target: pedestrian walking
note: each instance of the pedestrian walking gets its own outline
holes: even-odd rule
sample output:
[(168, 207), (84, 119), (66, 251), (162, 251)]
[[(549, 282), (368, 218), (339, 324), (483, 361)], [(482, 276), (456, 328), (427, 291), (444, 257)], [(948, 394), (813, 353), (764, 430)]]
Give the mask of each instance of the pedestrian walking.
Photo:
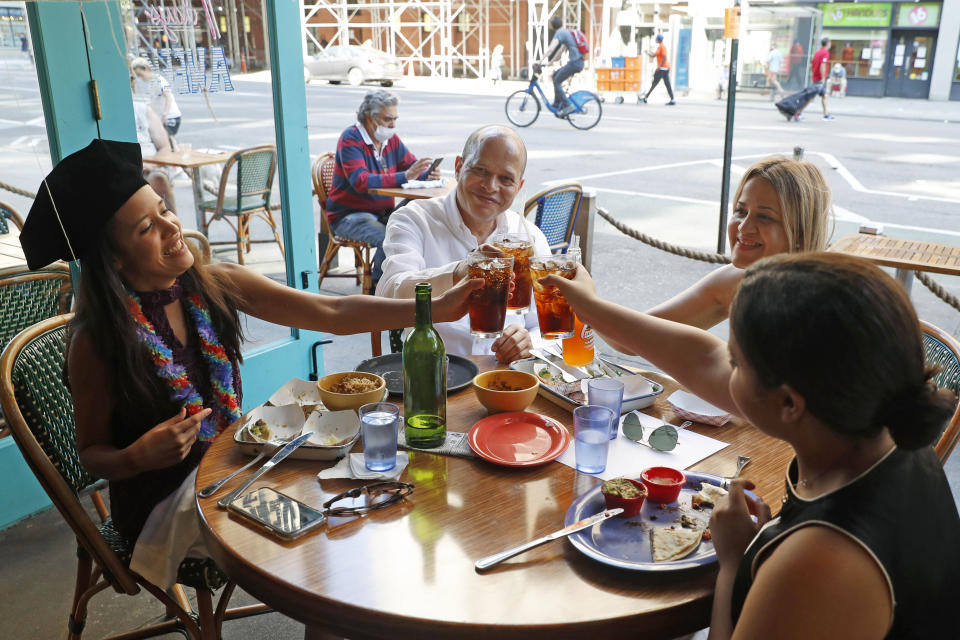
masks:
[(489, 66), (490, 77), (495, 85), (502, 81), (502, 72), (501, 68), (504, 62), (503, 49), (504, 49), (502, 44), (497, 44), (492, 51)]
[(641, 102), (646, 103), (650, 94), (662, 79), (669, 95), (670, 99), (667, 105), (671, 106), (676, 104), (669, 76), (670, 67), (667, 56), (666, 48), (663, 43), (663, 34), (657, 34), (656, 39), (658, 45), (656, 49), (647, 54), (652, 58), (656, 58), (657, 62), (657, 69), (655, 72), (653, 82), (650, 88), (644, 96), (640, 98)]
[(782, 53), (772, 43), (767, 60), (767, 84), (770, 88), (770, 100), (775, 101), (778, 95), (782, 98), (784, 91), (778, 80), (778, 75), (781, 69), (783, 58)]
[[(818, 94), (821, 98), (824, 120), (831, 121), (836, 118), (828, 112), (827, 101), (826, 81), (828, 76), (830, 49), (830, 39), (824, 36), (821, 41), (821, 48), (813, 55), (811, 63), (812, 79), (813, 83), (811, 87), (816, 89)], [(794, 114), (794, 119), (798, 121), (803, 119), (802, 113), (806, 107), (806, 103)]]
[(131, 69), (138, 79), (137, 86), (137, 93), (148, 98), (152, 107), (160, 116), (169, 137), (172, 149), (177, 150), (177, 144), (174, 136), (178, 133), (181, 123), (181, 112), (174, 97), (169, 82), (162, 75), (154, 73), (147, 59), (141, 57), (134, 59), (131, 63)]

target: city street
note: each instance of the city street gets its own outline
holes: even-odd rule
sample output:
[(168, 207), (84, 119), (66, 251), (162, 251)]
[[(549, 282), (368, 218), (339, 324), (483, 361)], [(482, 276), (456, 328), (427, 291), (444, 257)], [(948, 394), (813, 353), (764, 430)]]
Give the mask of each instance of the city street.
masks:
[[(830, 100), (838, 119), (824, 122), (818, 99), (808, 107), (805, 122), (787, 122), (763, 96), (738, 93), (730, 196), (743, 170), (755, 160), (773, 153), (791, 154), (796, 145), (823, 171), (833, 191), (837, 217), (833, 239), (854, 231), (866, 220), (882, 223), (887, 235), (960, 245), (960, 127), (955, 120), (911, 119), (909, 110), (890, 108), (890, 100), (851, 98)], [(678, 106), (665, 107), (666, 93), (659, 87), (646, 105), (636, 104), (630, 95), (622, 105), (607, 99), (601, 124), (589, 131), (579, 131), (543, 110), (534, 125), (520, 130), (530, 152), (525, 184), (516, 205), (548, 185), (574, 180), (598, 191), (598, 203), (623, 222), (663, 240), (705, 250), (716, 250), (725, 113), (725, 103), (706, 96), (697, 99), (678, 96)], [(455, 157), (469, 132), (484, 123), (508, 124), (503, 109), (505, 97), (522, 84), (514, 82), (476, 90), (479, 81), (442, 81), (414, 78), (394, 88), (401, 97), (399, 128), (402, 139), (417, 156), (443, 156), (442, 172), (452, 176)], [(642, 309), (687, 286), (713, 267), (673, 257), (636, 242), (598, 219), (594, 269), (605, 295)], [(210, 109), (198, 95), (179, 96), (184, 121), (177, 139), (198, 148), (234, 149), (274, 141), (269, 75), (234, 76), (235, 92), (210, 95)], [(0, 169), (3, 181), (34, 191), (49, 165), (41, 106), (34, 71), (28, 68), (5, 68), (8, 80), (0, 90)], [(340, 132), (355, 120), (355, 110), (367, 88), (318, 84), (307, 85), (310, 149), (313, 156), (334, 149)], [(960, 329), (960, 315), (915, 283), (914, 296), (921, 316), (955, 333)], [(188, 226), (194, 225), (189, 181), (183, 175), (176, 180), (178, 205)], [(0, 197), (26, 213), (29, 201), (5, 192)], [(958, 279), (940, 276), (939, 281), (956, 295), (960, 290)], [(331, 281), (331, 291), (352, 291), (349, 280)], [(856, 103), (862, 115), (842, 115), (844, 108)], [(459, 85), (472, 94), (456, 94)], [(898, 101), (908, 106), (926, 101)], [(960, 114), (955, 102), (948, 113)], [(646, 286), (636, 284), (641, 272)]]

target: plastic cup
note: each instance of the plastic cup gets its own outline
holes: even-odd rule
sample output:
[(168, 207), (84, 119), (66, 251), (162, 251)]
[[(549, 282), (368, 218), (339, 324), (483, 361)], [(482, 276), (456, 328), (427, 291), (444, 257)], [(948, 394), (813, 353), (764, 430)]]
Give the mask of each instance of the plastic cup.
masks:
[(371, 471), (386, 471), (392, 469), (396, 466), (396, 458), (398, 443), (398, 424), (399, 410), (398, 406), (391, 403), (378, 402), (362, 405), (358, 411), (361, 422), (364, 458), (366, 468)]
[(619, 420), (624, 390), (624, 384), (618, 380), (605, 378), (590, 379), (587, 384), (588, 404), (592, 406), (600, 406), (609, 408), (614, 414), (614, 418), (611, 423), (609, 439), (616, 439), (619, 429)]
[(470, 293), (469, 309), (470, 327), (473, 336), (484, 338), (495, 338), (500, 336), (503, 330), (507, 308), (507, 303), (514, 259), (511, 255), (502, 255), (489, 251), (475, 251), (468, 256), (467, 260), (469, 277), (484, 279), (484, 286)]
[(582, 473), (591, 474), (601, 473), (605, 470), (610, 439), (609, 437), (610, 425), (615, 416), (607, 406), (579, 406), (573, 411), (574, 423), (576, 470)]

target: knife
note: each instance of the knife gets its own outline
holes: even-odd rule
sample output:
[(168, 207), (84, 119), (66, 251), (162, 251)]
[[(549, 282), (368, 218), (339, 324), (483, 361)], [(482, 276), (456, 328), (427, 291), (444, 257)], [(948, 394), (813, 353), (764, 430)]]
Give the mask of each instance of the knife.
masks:
[(591, 377), (583, 372), (574, 367), (567, 365), (561, 361), (559, 362), (555, 361), (549, 357), (549, 354), (540, 349), (530, 349), (531, 355), (535, 356), (561, 372), (562, 377), (565, 382), (572, 382)]
[(305, 442), (306, 442), (313, 433), (311, 430), (302, 434), (287, 444), (281, 449), (266, 463), (258, 470), (244, 483), (218, 501), (218, 506), (225, 509), (229, 504), (239, 496), (263, 475), (273, 467), (284, 459)]
[(623, 508), (613, 508), (605, 511), (572, 524), (560, 530), (513, 548), (480, 559), (475, 562), (475, 566), (478, 571), (483, 571), (507, 559), (548, 542), (571, 534), (594, 525), (623, 512)]

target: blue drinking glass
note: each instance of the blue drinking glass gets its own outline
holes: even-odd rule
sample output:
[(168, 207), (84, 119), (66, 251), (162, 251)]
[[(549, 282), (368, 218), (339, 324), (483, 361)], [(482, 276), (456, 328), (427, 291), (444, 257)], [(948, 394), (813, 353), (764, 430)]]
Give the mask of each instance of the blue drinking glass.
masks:
[(396, 458), (398, 443), (398, 425), (399, 407), (391, 403), (378, 402), (362, 405), (358, 411), (361, 422), (364, 458), (366, 468), (371, 471), (386, 471), (392, 469), (396, 466)]
[(576, 407), (573, 412), (575, 441), (575, 462), (577, 471), (582, 473), (593, 474), (601, 473), (605, 470), (610, 439), (608, 435), (610, 430), (610, 425), (615, 416), (609, 408), (600, 406), (587, 406)]
[(624, 384), (617, 380), (606, 378), (589, 379), (587, 385), (588, 405), (607, 407), (614, 413), (614, 419), (611, 424), (609, 439), (614, 439), (618, 436), (619, 420), (624, 390)]

